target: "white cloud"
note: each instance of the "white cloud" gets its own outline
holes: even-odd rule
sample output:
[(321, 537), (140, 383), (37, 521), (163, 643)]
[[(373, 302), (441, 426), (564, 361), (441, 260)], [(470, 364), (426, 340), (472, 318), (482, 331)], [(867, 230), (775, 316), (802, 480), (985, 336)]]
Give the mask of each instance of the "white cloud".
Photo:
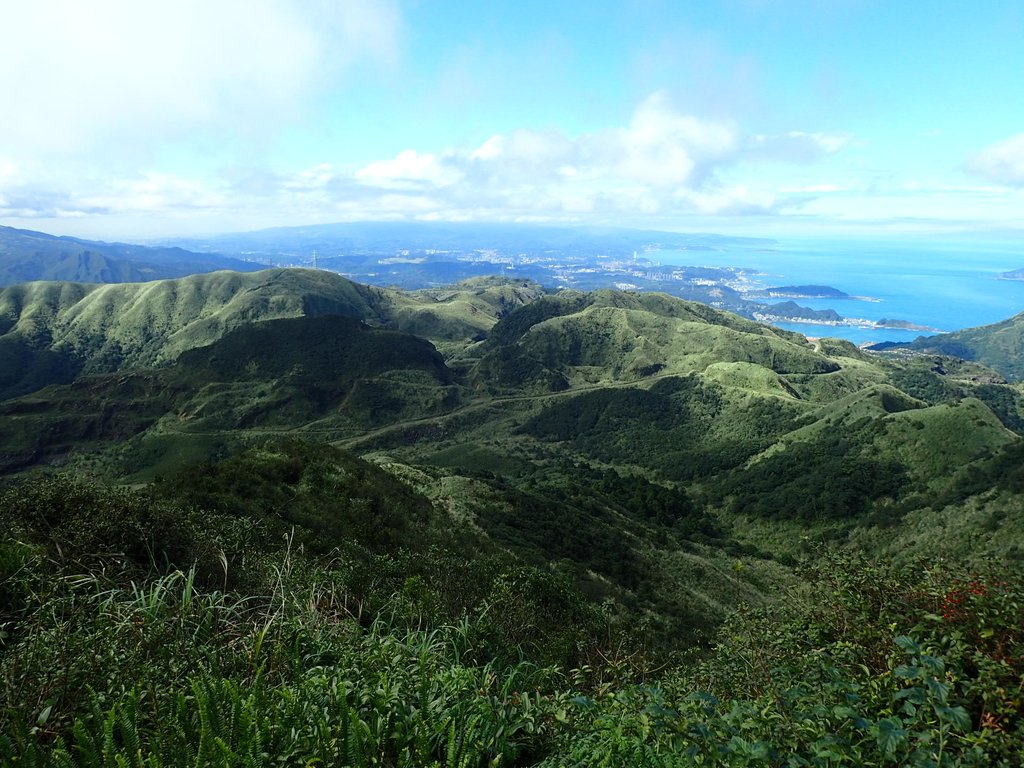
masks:
[(193, 179), (183, 170), (173, 174), (128, 172), (115, 177), (95, 175), (96, 183), (71, 183), (50, 179), (29, 186), (21, 169), (0, 164), (0, 179), (14, 178), (6, 193), (0, 182), (0, 219), (104, 214), (112, 219), (138, 213), (155, 224), (159, 216), (181, 220), (190, 216), (208, 222), (220, 216), (223, 228), (265, 226), (296, 221), (410, 218), (631, 222), (644, 217), (773, 214), (807, 200), (807, 189), (798, 196), (748, 175), (750, 165), (767, 160), (804, 164), (841, 149), (845, 140), (820, 134), (794, 132), (777, 136), (747, 134), (732, 122), (700, 118), (675, 108), (664, 94), (656, 93), (640, 102), (623, 124), (572, 137), (556, 130), (521, 129), (493, 135), (476, 146), (450, 147), (434, 152), (410, 148), (355, 169), (324, 162), (295, 171), (244, 169)]
[(250, 136), (289, 119), (323, 80), (365, 57), (386, 61), (395, 57), (400, 20), (391, 0), (291, 3), (284, 0), (183, 0), (155, 2), (132, 0), (43, 0), (8, 4), (0, 30), (0, 80), (8, 108), (0, 126), (0, 146), (16, 148), (21, 159), (54, 161), (55, 156), (95, 153), (105, 162), (127, 154), (149, 156), (163, 140), (213, 133)]
[(683, 191), (680, 196), (693, 205), (699, 213), (707, 215), (746, 215), (771, 213), (778, 207), (774, 193), (751, 188), (744, 184), (705, 191)]
[(771, 135), (760, 134), (751, 137), (747, 143), (746, 153), (749, 158), (789, 163), (806, 164), (813, 163), (829, 155), (835, 154), (849, 145), (851, 141), (850, 136), (796, 131), (792, 131), (781, 134)]
[(411, 148), (400, 153), (393, 159), (371, 163), (357, 172), (354, 177), (372, 186), (402, 188), (417, 188), (425, 185), (441, 187), (453, 185), (462, 179), (462, 173), (442, 158), (430, 153), (419, 153)]
[(969, 157), (965, 165), (966, 170), (973, 175), (988, 181), (1009, 186), (1024, 186), (1024, 132), (990, 145)]
[(672, 108), (664, 94), (655, 92), (637, 107), (628, 128), (615, 134), (621, 145), (622, 158), (619, 167), (624, 177), (659, 186), (703, 183), (716, 164), (729, 161), (736, 153), (738, 142), (737, 132), (734, 126), (725, 123), (703, 120), (679, 113)]
[(566, 216), (614, 214), (767, 212), (777, 204), (773, 192), (722, 182), (722, 172), (744, 162), (764, 160), (767, 155), (779, 161), (805, 163), (839, 149), (845, 141), (828, 135), (793, 132), (782, 137), (745, 136), (735, 124), (688, 115), (674, 108), (665, 94), (655, 93), (640, 102), (625, 125), (571, 137), (556, 131), (519, 130), (492, 136), (478, 146), (432, 153), (405, 150), (389, 160), (372, 163), (357, 171), (354, 178), (370, 188), (421, 192), (429, 188), (453, 209), (469, 206), (501, 216)]
[(71, 199), (78, 208), (113, 210), (151, 214), (168, 214), (178, 211), (193, 209), (206, 211), (223, 210), (231, 203), (224, 189), (219, 189), (195, 180), (171, 174), (147, 174), (138, 178), (116, 182), (107, 189), (76, 195)]

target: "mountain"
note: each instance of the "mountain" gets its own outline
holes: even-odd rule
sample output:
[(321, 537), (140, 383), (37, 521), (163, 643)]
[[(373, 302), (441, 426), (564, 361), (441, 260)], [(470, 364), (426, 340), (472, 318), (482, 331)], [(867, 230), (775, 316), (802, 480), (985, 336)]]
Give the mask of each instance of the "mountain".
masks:
[(40, 280), (97, 283), (121, 283), (164, 279), (220, 270), (255, 271), (261, 267), (250, 262), (211, 253), (198, 254), (175, 247), (158, 247), (89, 241), (70, 237), (59, 237), (33, 231), (0, 226), (0, 286)]
[(892, 362), (832, 339), (815, 341), (664, 294), (611, 291), (547, 293), (531, 283), (485, 278), (443, 289), (407, 292), (362, 285), (328, 272), (278, 269), (246, 274), (224, 272), (150, 283), (100, 286), (35, 282), (0, 291), (0, 352), (13, 363), (3, 368), (6, 400), (0, 408), (12, 426), (4, 460), (9, 468), (67, 457), (76, 447), (98, 452), (107, 471), (143, 477), (257, 438), (288, 433), (341, 443), (366, 454), (380, 453), (406, 464), (530, 475), (545, 455), (624, 468), (685, 489), (722, 515), (856, 526), (917, 510), (936, 493), (954, 493), (961, 475), (1018, 444), (1024, 425), (1021, 391), (999, 383), (981, 366), (925, 357)]
[(778, 372), (812, 372), (836, 367), (813, 352), (799, 335), (773, 329), (703, 305), (659, 294), (636, 294), (601, 290), (587, 294), (564, 291), (553, 297), (544, 297), (498, 322), (481, 349), (485, 353), (477, 365), (481, 377), (501, 387), (520, 387), (541, 378), (551, 390), (588, 382), (640, 379), (655, 374), (702, 372), (713, 362), (752, 362)]
[[(55, 464), (138, 484), (282, 435), (332, 443), (393, 467), (398, 478), (527, 560), (565, 560), (580, 586), (661, 615), (688, 600), (702, 607), (686, 619), (691, 627), (719, 620), (725, 611), (703, 587), (687, 586), (665, 568), (677, 546), (697, 546), (714, 563), (730, 551), (785, 562), (800, 555), (808, 536), (855, 537), (940, 512), (956, 518), (969, 503), (995, 509), (1012, 502), (1017, 490), (991, 481), (1023, 442), (1024, 395), (977, 364), (930, 356), (890, 360), (837, 340), (813, 340), (665, 294), (610, 291), (550, 293), (523, 281), (480, 279), (447, 288), (408, 292), (361, 285), (329, 272), (276, 268), (248, 274), (222, 272), (151, 283), (98, 286), (67, 283), (29, 283), (0, 291), (0, 351), (23, 365), (7, 365), (0, 464), (6, 473)], [(906, 551), (938, 551), (955, 543), (893, 535)], [(649, 577), (664, 582), (670, 599), (636, 591)], [(1014, 531), (1019, 515), (1008, 515), (992, 525)]]
[(27, 283), (0, 291), (0, 342), (8, 390), (0, 406), (0, 687), (0, 762), (39, 764), (257, 762), (268, 753), (303, 762), (406, 765), (775, 764), (836, 760), (851, 764), (1020, 765), (1024, 531), (1024, 393), (978, 363), (932, 354), (877, 355), (836, 339), (811, 340), (665, 293), (547, 291), (532, 283), (491, 278), (417, 292), (375, 288), (320, 271), (277, 269), (245, 274), (221, 272), (142, 284)]
[(29, 392), (51, 383), (68, 383), (80, 374), (171, 364), (183, 351), (211, 343), (233, 329), (264, 320), (304, 316), (341, 315), (360, 318), (369, 324), (419, 334), (441, 345), (464, 344), (487, 332), (500, 316), (544, 293), (537, 285), (520, 281), (481, 280), (447, 289), (416, 292), (397, 292), (354, 283), (336, 274), (322, 271), (277, 269), (253, 273), (219, 272), (172, 280), (108, 285), (38, 282), (0, 288), (0, 399)]
[(46, 282), (27, 283), (0, 289), (0, 360), (11, 363), (0, 367), (0, 396), (6, 397), (50, 383), (67, 383), (81, 373), (96, 373), (169, 363), (187, 349), (208, 344), (235, 327), (264, 319), (314, 314), (373, 315), (367, 298), (372, 292), (362, 292), (343, 279), (332, 280), (323, 273), (289, 274), (218, 272), (173, 280), (102, 285)]
[(1012, 381), (1024, 380), (1024, 312), (994, 324), (961, 330), (956, 332), (919, 338), (913, 342), (901, 344), (887, 344), (879, 349), (907, 349), (919, 352), (953, 356), (985, 365)]

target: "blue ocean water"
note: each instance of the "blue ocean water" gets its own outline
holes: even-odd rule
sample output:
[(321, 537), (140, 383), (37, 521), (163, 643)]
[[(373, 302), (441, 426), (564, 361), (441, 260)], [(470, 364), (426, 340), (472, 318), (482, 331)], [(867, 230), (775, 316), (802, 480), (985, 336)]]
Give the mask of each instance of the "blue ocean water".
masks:
[[(817, 309), (832, 308), (844, 317), (875, 321), (883, 318), (898, 319), (947, 332), (997, 322), (1024, 310), (1024, 281), (998, 279), (999, 273), (1024, 268), (1024, 242), (1017, 240), (971, 241), (937, 236), (933, 237), (883, 241), (859, 240), (785, 239), (766, 249), (734, 248), (706, 252), (661, 250), (647, 254), (652, 260), (668, 264), (748, 268), (760, 273), (755, 279), (764, 285), (827, 285), (855, 296), (870, 297), (878, 301), (798, 299), (799, 304)], [(909, 341), (927, 333), (919, 331), (799, 324), (779, 324), (808, 336), (830, 336), (844, 338), (859, 344), (883, 341)]]

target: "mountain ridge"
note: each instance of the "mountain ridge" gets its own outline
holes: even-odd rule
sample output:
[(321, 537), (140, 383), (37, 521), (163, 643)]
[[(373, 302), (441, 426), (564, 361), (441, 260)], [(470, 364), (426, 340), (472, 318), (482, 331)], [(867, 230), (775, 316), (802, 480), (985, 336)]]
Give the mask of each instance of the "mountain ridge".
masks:
[(0, 286), (40, 280), (107, 283), (134, 282), (182, 277), (191, 274), (227, 269), (239, 271), (254, 271), (262, 267), (250, 262), (213, 253), (194, 253), (178, 247), (149, 246), (86, 240), (67, 236), (56, 236), (34, 231), (0, 226)]
[[(948, 477), (1011, 449), (1024, 429), (1022, 392), (990, 381), (978, 365), (928, 358), (888, 360), (838, 340), (814, 340), (664, 294), (611, 291), (551, 293), (521, 280), (479, 279), (455, 286), (411, 292), (360, 285), (333, 273), (300, 269), (274, 269), (245, 274), (224, 272), (153, 283), (95, 286), (39, 282), (0, 290), (0, 353), (25, 366), (10, 366), (0, 413), (15, 427), (8, 442), (9, 468), (68, 458), (78, 444), (83, 456), (94, 449), (111, 470), (139, 477), (270, 435), (292, 434), (344, 444), (403, 463), (447, 466), (455, 473), (500, 468), (521, 472), (552, 456), (639, 473), (695, 495), (726, 516), (745, 508), (760, 515), (816, 517), (813, 510), (832, 503), (844, 525), (859, 525), (873, 515), (902, 515), (955, 486)], [(877, 488), (854, 501), (841, 478), (878, 478)], [(341, 352), (350, 339), (367, 341), (364, 354)], [(118, 404), (126, 417), (117, 420), (94, 401)], [(784, 492), (757, 490), (769, 475)], [(119, 377), (134, 371), (134, 385), (123, 389)]]
[(912, 342), (896, 344), (875, 345), (880, 350), (892, 350), (907, 349), (920, 352), (953, 356), (980, 363), (987, 366), (1014, 382), (1024, 379), (1024, 311), (999, 322), (949, 333), (919, 338)]

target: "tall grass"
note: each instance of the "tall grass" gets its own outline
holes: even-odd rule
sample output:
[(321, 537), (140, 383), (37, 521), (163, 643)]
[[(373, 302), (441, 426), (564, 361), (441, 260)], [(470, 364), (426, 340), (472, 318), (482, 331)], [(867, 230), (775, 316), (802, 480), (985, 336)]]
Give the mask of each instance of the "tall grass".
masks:
[(322, 581), (292, 592), (286, 557), (271, 595), (245, 599), (220, 592), (197, 592), (193, 572), (175, 572), (146, 583), (115, 587), (96, 575), (68, 579), (40, 604), (0, 663), (5, 706), (0, 714), (0, 756), (6, 764), (88, 766), (304, 765), (483, 766), (511, 765), (519, 754), (536, 749), (553, 720), (555, 672), (523, 662), (509, 666), (474, 662), (469, 623), (432, 630), (399, 629), (382, 617), (363, 630), (343, 609), (343, 598)]

